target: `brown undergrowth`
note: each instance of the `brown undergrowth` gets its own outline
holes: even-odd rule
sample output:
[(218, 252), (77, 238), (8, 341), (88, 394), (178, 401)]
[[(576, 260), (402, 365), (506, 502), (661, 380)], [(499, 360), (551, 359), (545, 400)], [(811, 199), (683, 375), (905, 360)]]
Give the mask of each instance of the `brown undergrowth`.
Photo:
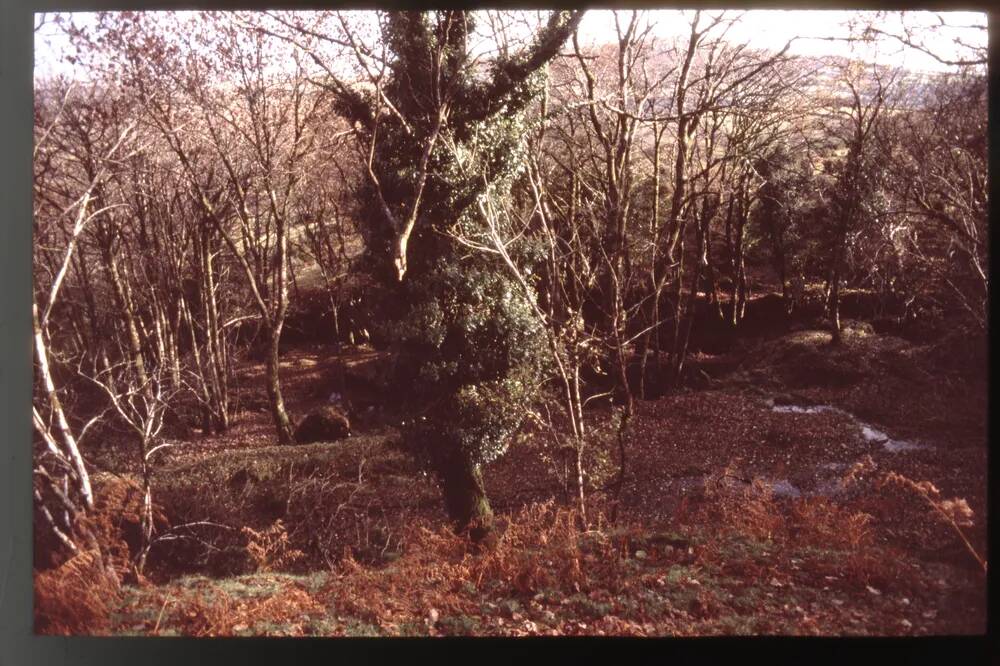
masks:
[[(129, 477), (106, 473), (94, 476), (95, 509), (89, 520), (95, 534), (117, 575), (123, 580), (135, 580), (138, 575), (132, 561), (141, 548), (141, 521), (143, 492), (139, 482)], [(169, 521), (162, 507), (154, 496), (153, 507), (154, 532), (161, 532), (168, 528)]]
[[(140, 485), (129, 477), (100, 472), (92, 478), (95, 500), (93, 512), (78, 518), (77, 529), (86, 547), (59, 564), (34, 571), (35, 633), (58, 635), (101, 635), (110, 631), (109, 608), (118, 600), (120, 582), (144, 582), (143, 578), (134, 566), (134, 558), (140, 548), (142, 493)], [(160, 506), (154, 504), (154, 524), (160, 531), (167, 527), (168, 521)]]
[(243, 527), (242, 531), (247, 539), (247, 553), (254, 563), (258, 572), (267, 572), (286, 569), (306, 556), (303, 552), (290, 546), (288, 533), (282, 521), (278, 519), (274, 524), (267, 528), (259, 531), (248, 527)]
[(476, 596), (529, 597), (542, 589), (557, 590), (567, 594), (598, 586), (613, 585), (620, 555), (612, 541), (598, 532), (580, 532), (576, 526), (576, 512), (547, 502), (528, 506), (501, 523), (501, 533), (493, 546), (483, 550), (444, 527), (433, 528), (426, 524), (413, 525), (407, 529), (405, 554), (390, 567), (379, 569), (365, 567), (346, 556), (340, 565), (341, 576), (350, 580), (350, 585), (341, 582), (328, 588), (338, 608), (374, 622), (401, 612), (404, 616), (420, 618), (431, 608), (455, 613), (474, 612), (478, 606)]
[(86, 550), (78, 553), (56, 568), (34, 573), (34, 629), (36, 634), (59, 635), (106, 635), (111, 631), (110, 608), (118, 596), (119, 589), (116, 580), (105, 571), (100, 554), (94, 550)]
[(894, 485), (906, 489), (922, 499), (931, 510), (937, 521), (952, 529), (955, 534), (970, 555), (982, 569), (984, 574), (989, 570), (987, 561), (970, 541), (963, 528), (974, 527), (973, 512), (965, 498), (945, 499), (938, 488), (930, 481), (918, 482), (901, 474), (891, 472), (880, 478), (879, 489)]
[(305, 635), (304, 627), (311, 617), (321, 617), (326, 610), (306, 589), (291, 583), (282, 583), (265, 595), (259, 596), (242, 595), (222, 585), (205, 580), (191, 589), (157, 594), (159, 610), (149, 631), (153, 635), (158, 635), (169, 626), (169, 632), (196, 637), (207, 637), (237, 635), (254, 628), (256, 633), (266, 633), (294, 636)]
[[(776, 497), (770, 484), (759, 478), (747, 479), (731, 466), (709, 476), (702, 496), (694, 509), (682, 511), (681, 518), (687, 526), (711, 526), (721, 532), (737, 538), (772, 543), (778, 552), (814, 554), (805, 565), (805, 571), (817, 579), (834, 574), (854, 586), (891, 586), (914, 572), (904, 564), (903, 552), (897, 547), (882, 542), (875, 517), (850, 503), (842, 504), (823, 496), (788, 498)], [(847, 470), (840, 481), (842, 489), (853, 487), (866, 494), (873, 489), (861, 476), (862, 462)], [(702, 554), (722, 567), (732, 566), (731, 554), (712, 550), (710, 541)]]
[[(881, 595), (880, 590), (912, 590), (928, 583), (906, 554), (880, 543), (871, 516), (824, 498), (778, 498), (761, 479), (746, 483), (727, 483), (738, 472), (730, 470), (711, 479), (703, 498), (680, 511), (673, 523), (655, 529), (637, 524), (607, 525), (600, 519), (587, 530), (579, 529), (574, 511), (548, 502), (533, 504), (498, 520), (498, 538), (493, 546), (484, 550), (439, 524), (420, 520), (406, 527), (404, 553), (387, 566), (375, 567), (357, 562), (348, 551), (329, 573), (298, 577), (273, 573), (223, 580), (193, 579), (160, 588), (143, 603), (159, 610), (146, 618), (142, 633), (178, 633), (197, 636), (246, 635), (392, 635), (491, 634), (512, 635), (594, 633), (629, 635), (704, 634), (742, 631), (740, 621), (762, 633), (832, 633), (851, 628), (856, 609), (822, 609), (825, 595)], [(280, 562), (281, 523), (265, 533), (250, 535), (262, 545), (263, 562)], [(793, 618), (780, 608), (785, 608), (811, 605), (810, 614)], [(870, 623), (884, 622), (888, 610), (878, 606)], [(774, 601), (754, 601), (766, 592)]]
[[(697, 510), (681, 513), (686, 524), (715, 525), (722, 529), (734, 530), (745, 536), (760, 539), (793, 539), (802, 544), (834, 548), (859, 549), (871, 545), (873, 539), (872, 516), (840, 505), (828, 497), (816, 496), (783, 500), (776, 497), (772, 485), (759, 477), (749, 479), (732, 465), (708, 476)], [(840, 481), (842, 487), (856, 483), (855, 475), (860, 464), (849, 469)]]
[[(579, 532), (573, 510), (556, 507), (550, 502), (529, 506), (503, 522), (496, 544), (485, 551), (444, 527), (421, 522), (406, 527), (406, 552), (389, 566), (376, 568), (358, 563), (348, 551), (325, 578), (325, 583), (311, 587), (278, 577), (274, 588), (261, 597), (243, 595), (234, 583), (223, 580), (198, 579), (193, 582), (179, 581), (160, 589), (143, 603), (156, 605), (160, 611), (146, 619), (144, 633), (160, 633), (162, 629), (191, 636), (231, 635), (250, 630), (256, 633), (302, 635), (318, 622), (326, 624), (326, 631), (339, 636), (350, 628), (344, 617), (373, 626), (386, 635), (405, 633), (405, 625), (422, 625), (434, 633), (435, 616), (467, 617), (479, 614), (481, 599), (530, 598), (542, 589), (568, 595), (606, 586), (621, 577), (622, 542), (599, 531)], [(267, 542), (253, 548), (266, 563), (282, 548), (280, 523), (268, 532), (251, 534), (251, 543)]]

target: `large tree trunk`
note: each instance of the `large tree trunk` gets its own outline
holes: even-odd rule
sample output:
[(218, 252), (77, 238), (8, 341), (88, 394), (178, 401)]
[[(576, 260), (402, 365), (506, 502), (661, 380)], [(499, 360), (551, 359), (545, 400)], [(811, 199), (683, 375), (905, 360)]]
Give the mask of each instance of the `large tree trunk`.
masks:
[(266, 378), (267, 390), (270, 406), (277, 431), (279, 444), (294, 444), (294, 430), (290, 419), (286, 410), (281, 391), (279, 374), (280, 364), (279, 344), (281, 329), (280, 323), (268, 331), (269, 335), (269, 344), (267, 356)]
[(276, 255), (277, 267), (276, 285), (274, 290), (275, 312), (268, 328), (269, 336), (269, 347), (267, 365), (267, 373), (268, 391), (273, 415), (278, 433), (279, 443), (285, 444), (294, 443), (293, 427), (286, 410), (281, 392), (279, 376), (280, 362), (279, 342), (288, 304), (287, 274), (288, 270), (287, 235), (284, 219), (276, 214), (278, 209), (272, 193), (269, 190), (271, 206), (277, 222), (277, 251)]
[(441, 477), (444, 499), (447, 512), (459, 532), (468, 531), (473, 541), (482, 541), (493, 529), (493, 513), (485, 489), (480, 467), (474, 464), (464, 456), (457, 454), (439, 471)]

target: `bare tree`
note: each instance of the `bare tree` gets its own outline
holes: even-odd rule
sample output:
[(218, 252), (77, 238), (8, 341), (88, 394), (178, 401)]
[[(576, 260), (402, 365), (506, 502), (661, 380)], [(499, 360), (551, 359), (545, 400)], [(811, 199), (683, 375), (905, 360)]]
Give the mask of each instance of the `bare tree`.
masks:
[[(35, 155), (37, 160), (35, 190), (35, 227), (36, 247), (53, 261), (38, 260), (34, 283), (32, 312), (36, 386), (36, 398), (32, 412), (33, 425), (44, 447), (35, 457), (35, 494), (39, 509), (53, 533), (68, 550), (74, 553), (81, 549), (81, 538), (86, 542), (86, 548), (99, 548), (77, 518), (93, 510), (95, 503), (88, 470), (81, 449), (81, 442), (90, 427), (100, 419), (101, 413), (79, 427), (74, 427), (64, 407), (53, 361), (51, 322), (53, 313), (59, 307), (59, 296), (78, 250), (80, 237), (91, 223), (108, 213), (110, 206), (95, 207), (94, 191), (106, 181), (110, 164), (128, 153), (135, 123), (124, 124), (85, 164), (70, 152), (50, 159), (47, 154), (54, 145), (54, 136), (64, 133), (66, 120), (63, 111), (67, 102), (75, 104), (70, 87), (64, 87), (61, 102), (51, 118), (44, 113), (35, 116), (44, 123), (36, 125)], [(60, 166), (54, 165), (55, 160), (64, 161)]]
[(924, 93), (906, 104), (889, 118), (889, 137), (883, 141), (882, 153), (891, 155), (891, 190), (897, 194), (892, 219), (910, 232), (906, 249), (931, 276), (933, 282), (942, 285), (976, 326), (985, 331), (987, 321), (989, 280), (988, 261), (988, 207), (986, 125), (986, 79), (980, 72), (967, 71), (937, 75), (924, 85), (915, 84), (913, 88)]
[(840, 288), (844, 275), (849, 236), (864, 223), (876, 217), (886, 208), (883, 195), (884, 166), (874, 153), (876, 149), (876, 136), (883, 126), (889, 98), (897, 73), (874, 66), (869, 69), (856, 62), (841, 63), (837, 80), (845, 94), (834, 96), (824, 110), (824, 116), (833, 123), (827, 127), (829, 136), (836, 137), (846, 155), (841, 163), (831, 163), (836, 170), (837, 181), (834, 188), (829, 234), (828, 312), (834, 344), (839, 343), (841, 338), (840, 305)]
[(970, 22), (959, 21), (939, 12), (933, 14), (933, 19), (927, 20), (923, 14), (901, 11), (881, 11), (868, 15), (860, 15), (851, 25), (852, 39), (867, 42), (885, 42), (897, 44), (902, 48), (915, 51), (931, 58), (942, 65), (953, 67), (985, 66), (989, 58), (985, 44), (969, 36), (969, 32), (985, 34), (989, 27), (984, 22), (974, 21)]
[(85, 378), (100, 388), (106, 395), (114, 411), (127, 425), (132, 434), (140, 476), (142, 496), (140, 518), (140, 542), (135, 561), (135, 568), (140, 576), (143, 572), (150, 548), (154, 542), (153, 484), (154, 466), (154, 455), (173, 445), (160, 439), (165, 414), (171, 399), (171, 393), (179, 390), (170, 386), (168, 369), (158, 365), (153, 372), (145, 375), (145, 384), (140, 384), (137, 368), (126, 361), (114, 365), (108, 364), (105, 356), (103, 368), (92, 368), (83, 374)]
[[(293, 427), (281, 393), (279, 346), (289, 300), (289, 239), (292, 225), (298, 221), (300, 202), (307, 193), (307, 163), (317, 146), (318, 115), (324, 104), (324, 94), (311, 88), (301, 64), (277, 74), (270, 64), (278, 55), (264, 31), (245, 27), (249, 17), (239, 23), (198, 15), (187, 23), (174, 25), (169, 39), (147, 28), (136, 36), (124, 28), (116, 32), (130, 72), (141, 91), (147, 117), (168, 144), (197, 200), (204, 223), (223, 241), (244, 278), (266, 341), (266, 389), (280, 443), (293, 441)], [(224, 360), (220, 336), (222, 327), (211, 299), (203, 298), (208, 321), (206, 355), (218, 395), (222, 390), (219, 366)], [(197, 246), (205, 295), (214, 293), (211, 235), (203, 225)], [(176, 59), (176, 40), (197, 39), (206, 45), (194, 57)], [(149, 39), (156, 48), (138, 53), (128, 40)], [(163, 82), (151, 89), (149, 81)]]

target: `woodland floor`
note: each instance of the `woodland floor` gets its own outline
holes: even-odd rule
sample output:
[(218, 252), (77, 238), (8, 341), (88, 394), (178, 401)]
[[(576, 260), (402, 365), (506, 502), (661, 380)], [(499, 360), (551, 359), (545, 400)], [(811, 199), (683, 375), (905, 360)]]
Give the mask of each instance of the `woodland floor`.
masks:
[[(638, 405), (626, 446), (627, 472), (616, 523), (609, 520), (618, 457), (610, 406), (594, 416), (595, 445), (587, 457), (590, 480), (589, 532), (578, 533), (568, 499), (568, 467), (548, 438), (529, 432), (486, 472), (489, 494), (498, 517), (498, 544), (480, 552), (449, 532), (436, 486), (400, 448), (392, 403), (364, 410), (346, 441), (277, 447), (261, 387), (262, 365), (248, 365), (242, 370), (237, 417), (226, 436), (191, 435), (168, 450), (156, 478), (161, 533), (175, 536), (153, 546), (146, 578), (127, 584), (113, 607), (108, 633), (138, 635), (426, 636), (431, 635), (927, 635), (984, 633), (986, 622), (986, 576), (956, 532), (916, 491), (884, 480), (889, 472), (935, 485), (940, 500), (966, 500), (962, 530), (977, 553), (986, 553), (986, 383), (954, 369), (946, 344), (918, 344), (850, 328), (840, 349), (829, 347), (829, 332), (807, 329), (740, 343), (724, 355), (693, 354), (688, 365), (697, 385)], [(300, 347), (282, 355), (282, 381), (289, 410), (297, 417), (326, 400), (337, 363), (367, 363), (377, 355), (364, 348)], [(128, 469), (99, 473), (94, 481), (107, 506), (129, 504)], [(920, 447), (896, 451), (864, 438), (858, 421)], [(110, 448), (99, 461), (106, 468), (121, 455)], [(819, 404), (836, 410), (802, 411)]]

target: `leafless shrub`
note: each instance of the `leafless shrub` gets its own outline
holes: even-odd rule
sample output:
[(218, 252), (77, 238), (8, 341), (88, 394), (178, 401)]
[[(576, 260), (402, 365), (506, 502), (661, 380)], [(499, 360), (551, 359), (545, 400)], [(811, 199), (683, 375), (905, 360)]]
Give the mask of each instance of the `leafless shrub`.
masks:
[(258, 572), (267, 572), (284, 569), (301, 559), (305, 556), (303, 552), (290, 546), (289, 537), (285, 526), (279, 518), (269, 528), (259, 531), (255, 530), (249, 527), (242, 527), (242, 533), (248, 538), (247, 551)]
[(901, 474), (890, 472), (882, 477), (879, 483), (880, 488), (889, 485), (895, 485), (911, 491), (923, 499), (929, 506), (936, 517), (952, 528), (966, 549), (986, 574), (988, 566), (988, 562), (972, 545), (962, 528), (973, 526), (973, 513), (966, 500), (961, 498), (943, 499), (940, 490), (930, 481), (917, 482)]

